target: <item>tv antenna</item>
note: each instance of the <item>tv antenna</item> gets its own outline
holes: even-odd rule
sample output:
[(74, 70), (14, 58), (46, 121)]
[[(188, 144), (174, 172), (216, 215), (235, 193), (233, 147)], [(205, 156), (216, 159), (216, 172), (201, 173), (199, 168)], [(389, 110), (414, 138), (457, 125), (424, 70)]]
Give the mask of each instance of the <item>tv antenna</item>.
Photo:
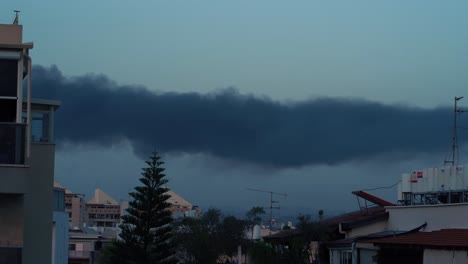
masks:
[(20, 10), (14, 10), (15, 14), (15, 18), (13, 22), (14, 25), (18, 25), (19, 23), (19, 16)]
[(274, 204), (279, 204), (279, 202), (274, 200), (273, 199), (273, 195), (277, 195), (282, 196), (286, 199), (287, 198), (287, 194), (285, 193), (281, 193), (270, 191), (265, 190), (253, 189), (248, 188), (247, 190), (252, 191), (265, 193), (269, 193), (270, 195), (270, 205), (268, 209), (269, 209), (269, 233), (271, 234), (272, 227), (273, 223), (273, 209), (280, 209), (280, 207), (279, 205), (275, 206)]
[(457, 102), (465, 97), (461, 96), (463, 97), (456, 97), (455, 95), (454, 100), (454, 119), (453, 128), (452, 147), (452, 159), (450, 160), (445, 160), (444, 164), (452, 164), (452, 166), (455, 166), (456, 162), (456, 151), (458, 147), (457, 142), (457, 115), (462, 113), (466, 111), (463, 110), (458, 108), (457, 106)]

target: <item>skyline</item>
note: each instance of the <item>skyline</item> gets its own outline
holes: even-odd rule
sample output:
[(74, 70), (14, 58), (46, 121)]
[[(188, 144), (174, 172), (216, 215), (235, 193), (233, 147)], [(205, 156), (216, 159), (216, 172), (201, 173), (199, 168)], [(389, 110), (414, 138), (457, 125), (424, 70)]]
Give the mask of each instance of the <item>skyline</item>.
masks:
[[(306, 159), (296, 164), (265, 157), (276, 154), (268, 148), (255, 147), (256, 157), (244, 158), (252, 154), (241, 148), (234, 156), (235, 144), (216, 149), (215, 142), (201, 141), (207, 149), (196, 145), (193, 149), (163, 146), (168, 175), (175, 191), (194, 203), (207, 206), (214, 200), (218, 206), (238, 204), (245, 207), (260, 199), (242, 190), (251, 187), (289, 193), (298, 192), (287, 202), (309, 208), (346, 210), (357, 207), (355, 202), (348, 199), (352, 190), (392, 185), (405, 172), (420, 168), (439, 165), (451, 143), (451, 109), (454, 96), (462, 96), (468, 83), (466, 52), (468, 37), (463, 30), (468, 21), (463, 11), (468, 4), (462, 1), (443, 3), (433, 1), (378, 3), (372, 1), (331, 3), (308, 2), (302, 1), (294, 5), (275, 1), (197, 2), (161, 2), (143, 1), (137, 5), (124, 1), (64, 3), (58, 1), (28, 2), (7, 0), (2, 6), (0, 23), (11, 23), (14, 16), (13, 9), (21, 9), (20, 22), (24, 27), (24, 41), (34, 41), (35, 46), (31, 53), (35, 67), (47, 73), (54, 64), (66, 86), (78, 80), (103, 80), (113, 93), (103, 92), (108, 98), (122, 98), (122, 88), (135, 87), (146, 89), (151, 98), (161, 98), (170, 93), (178, 100), (189, 94), (201, 100), (231, 91), (241, 99), (249, 98), (272, 109), (299, 108), (327, 98), (335, 106), (360, 106), (368, 104), (387, 113), (384, 117), (390, 121), (379, 129), (372, 125), (373, 119), (358, 133), (353, 134), (356, 123), (342, 124), (356, 119), (342, 117), (339, 113), (331, 114), (338, 124), (336, 128), (346, 132), (345, 139), (359, 149), (359, 140), (366, 139), (367, 128), (372, 132), (385, 133), (392, 121), (396, 124), (394, 141), (385, 143), (395, 147), (406, 134), (412, 135), (405, 144), (420, 140), (406, 155), (390, 149), (375, 153), (368, 150), (366, 155), (354, 157), (354, 151), (345, 158), (339, 158), (344, 149), (330, 137), (332, 153), (327, 159), (339, 162), (317, 162), (304, 151), (298, 157)], [(108, 190), (113, 197), (121, 197), (128, 193), (128, 186), (134, 186), (147, 149), (140, 149), (142, 135), (134, 135), (125, 128), (107, 127), (125, 135), (121, 139), (103, 144), (103, 135), (94, 142), (85, 140), (76, 135), (68, 142), (62, 142), (57, 151), (57, 180), (71, 189), (85, 189), (113, 180), (123, 186), (115, 185)], [(305, 136), (316, 130), (312, 127), (304, 129), (302, 125), (307, 118), (306, 112), (298, 111), (285, 119), (303, 115), (296, 124), (279, 122), (281, 129), (297, 141), (293, 152), (311, 146)], [(79, 105), (67, 104), (66, 94), (62, 94), (63, 106), (56, 114), (69, 113), (68, 117), (62, 116), (59, 138), (70, 136), (62, 128), (78, 128), (64, 121), (80, 115)], [(260, 121), (270, 120), (259, 118), (247, 128), (260, 128), (261, 135), (268, 135)], [(105, 121), (105, 115), (93, 116), (83, 110), (85, 120)], [(395, 199), (397, 191), (381, 193), (385, 199)], [(431, 136), (418, 137), (416, 130), (422, 119), (423, 134)], [(363, 149), (372, 149), (377, 141), (363, 142)], [(259, 156), (279, 166), (274, 171)], [(412, 127), (407, 133), (398, 130), (404, 123)], [(48, 90), (35, 90), (33, 80), (33, 93), (47, 94)], [(299, 138), (287, 128), (297, 128)], [(308, 200), (319, 201), (322, 205), (312, 205)], [(224, 126), (214, 126), (213, 135)], [(407, 116), (410, 108), (417, 114)], [(179, 115), (191, 113), (174, 110)], [(322, 145), (317, 153), (327, 150)], [(315, 137), (315, 144), (323, 143)], [(199, 194), (192, 192), (195, 185)], [(232, 109), (241, 109), (237, 103)], [(396, 112), (398, 119), (391, 121)], [(229, 185), (229, 190), (219, 191)], [(251, 141), (253, 147), (259, 141)], [(463, 132), (459, 139), (464, 142)], [(267, 113), (262, 107), (260, 113)]]

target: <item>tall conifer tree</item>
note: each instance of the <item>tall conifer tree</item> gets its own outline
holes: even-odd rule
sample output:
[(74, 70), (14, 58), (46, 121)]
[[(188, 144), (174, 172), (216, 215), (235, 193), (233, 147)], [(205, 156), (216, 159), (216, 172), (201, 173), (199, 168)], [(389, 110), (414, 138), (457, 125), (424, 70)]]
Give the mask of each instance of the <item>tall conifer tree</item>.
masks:
[(127, 210), (127, 214), (122, 217), (123, 221), (121, 228), (120, 240), (115, 241), (105, 254), (102, 263), (128, 263), (143, 264), (176, 263), (175, 255), (175, 249), (172, 237), (173, 236), (171, 211), (170, 213), (169, 208), (170, 204), (166, 201), (171, 197), (167, 194), (168, 189), (164, 186), (168, 181), (163, 173), (165, 169), (161, 167), (164, 163), (161, 159), (157, 152), (153, 152), (148, 161), (146, 161), (147, 167), (143, 168), (142, 176), (139, 180), (143, 185), (135, 187), (135, 191), (128, 194), (134, 199), (129, 202), (129, 207)]

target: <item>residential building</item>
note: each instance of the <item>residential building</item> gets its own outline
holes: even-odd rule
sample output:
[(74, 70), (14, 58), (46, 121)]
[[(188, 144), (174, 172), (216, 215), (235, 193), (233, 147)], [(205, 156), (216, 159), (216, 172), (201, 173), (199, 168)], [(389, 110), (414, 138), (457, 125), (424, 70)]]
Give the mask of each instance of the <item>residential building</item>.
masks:
[(106, 244), (111, 242), (115, 238), (115, 234), (112, 232), (108, 234), (107, 232), (100, 233), (93, 229), (85, 227), (81, 227), (81, 228), (70, 230), (69, 236), (68, 251), (68, 264), (92, 264), (97, 263), (99, 256), (100, 251)]
[[(60, 106), (60, 102), (36, 99), (31, 99), (31, 59), (28, 52), (33, 48), (33, 43), (23, 43), (22, 36), (22, 25), (17, 24), (17, 18), (13, 24), (0, 24), (0, 176), (0, 263), (17, 264), (52, 263), (53, 209), (53, 188), (55, 149), (53, 133), (54, 119), (54, 112)], [(23, 82), (26, 88), (23, 94)]]
[(380, 213), (365, 216), (366, 210), (360, 209), (362, 217), (357, 216), (351, 221), (342, 217), (337, 224), (339, 232), (344, 237), (326, 244), (329, 251), (329, 263), (333, 264), (344, 263), (441, 263), (467, 263), (468, 222), (464, 219), (468, 216), (468, 184), (468, 173), (464, 174), (466, 166), (445, 166), (437, 168), (430, 168), (403, 174), (398, 187), (398, 205), (388, 204), (382, 204), (380, 199), (374, 199), (359, 192), (352, 192), (379, 206), (372, 210), (380, 211)]
[(79, 194), (75, 193), (59, 184), (58, 182), (54, 182), (54, 187), (61, 188), (65, 190), (65, 209), (68, 215), (69, 228), (78, 228), (83, 226), (87, 222), (86, 217), (86, 202), (84, 194)]
[(394, 236), (389, 236), (385, 238), (365, 241), (368, 243), (372, 243), (379, 248), (379, 253), (375, 259), (379, 263), (422, 263), (429, 264), (452, 263), (468, 263), (468, 229), (440, 229), (442, 230), (427, 232), (417, 232)]
[(88, 226), (93, 227), (118, 227), (120, 223), (120, 219), (121, 213), (120, 204), (113, 198), (102, 190), (98, 188), (95, 191), (94, 197), (86, 204), (86, 209), (88, 221)]
[(68, 214), (65, 210), (65, 189), (63, 188), (54, 187), (53, 198), (53, 215), (52, 248), (52, 264), (64, 264), (68, 263), (68, 228)]
[(194, 206), (189, 202), (173, 191), (171, 190), (170, 190), (166, 193), (171, 197), (166, 201), (171, 204), (170, 205), (169, 210), (171, 211), (173, 218), (188, 217), (192, 217), (196, 218), (200, 217), (200, 210), (198, 206)]

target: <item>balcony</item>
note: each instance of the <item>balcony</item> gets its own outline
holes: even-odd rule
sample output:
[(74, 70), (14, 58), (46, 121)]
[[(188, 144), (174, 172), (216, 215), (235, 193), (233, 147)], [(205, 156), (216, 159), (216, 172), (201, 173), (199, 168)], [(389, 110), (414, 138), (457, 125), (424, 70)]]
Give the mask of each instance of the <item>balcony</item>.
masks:
[(5, 165), (24, 165), (25, 163), (26, 132), (26, 124), (18, 123), (10, 123), (0, 122), (0, 164)]
[(69, 249), (68, 254), (69, 259), (90, 259), (92, 254), (92, 251), (84, 251), (70, 250)]

